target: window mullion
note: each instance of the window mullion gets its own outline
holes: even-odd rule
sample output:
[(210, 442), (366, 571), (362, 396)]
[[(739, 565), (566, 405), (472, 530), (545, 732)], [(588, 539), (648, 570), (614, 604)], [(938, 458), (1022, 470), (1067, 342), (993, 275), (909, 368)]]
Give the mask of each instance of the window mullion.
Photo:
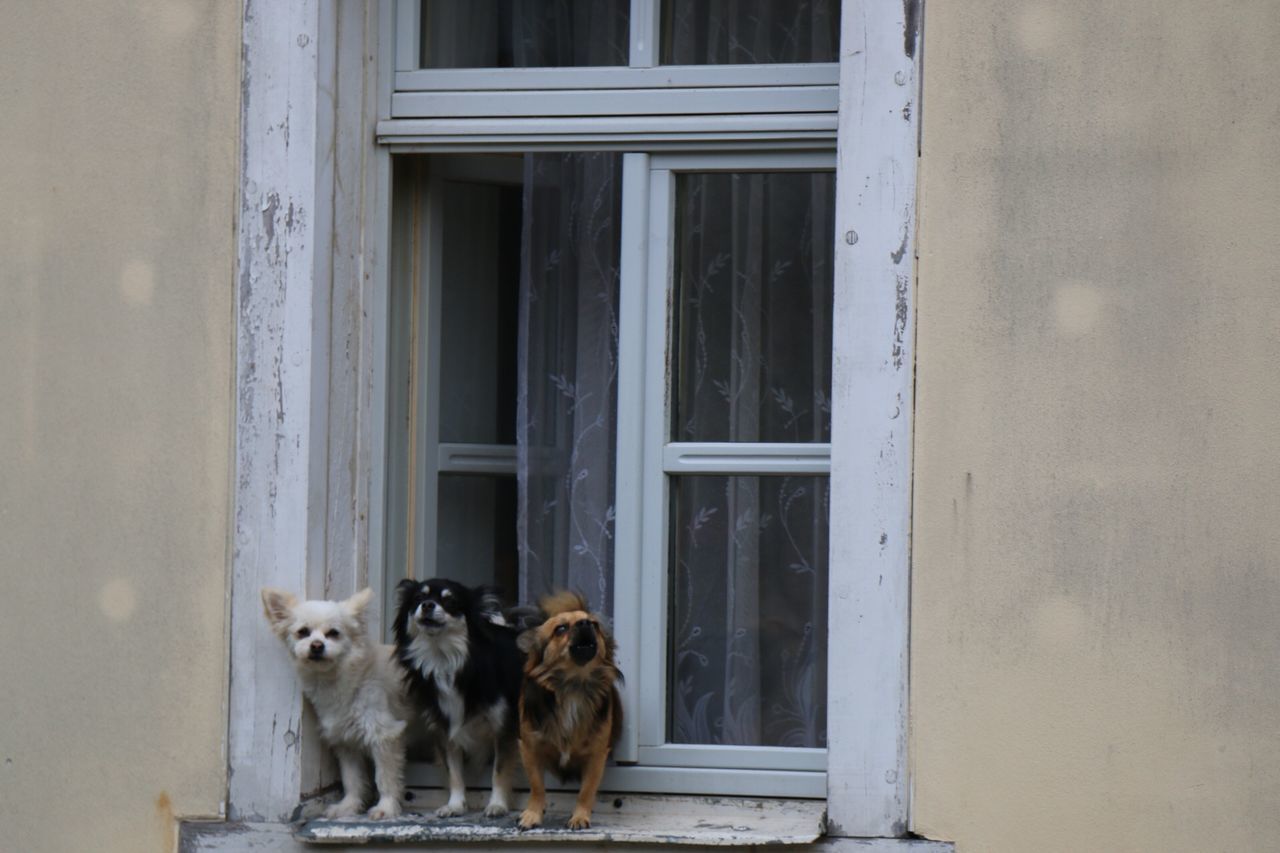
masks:
[[(630, 153), (623, 155), (618, 359), (616, 435), (614, 558), (614, 631), (618, 644), (618, 661), (627, 678), (623, 685), (625, 707), (638, 708), (641, 702), (640, 653), (643, 641), (640, 615), (636, 607), (643, 589), (642, 576), (642, 486), (645, 476), (643, 414), (645, 410), (645, 333), (649, 219), (649, 155)], [(636, 761), (639, 738), (636, 714), (624, 715), (624, 728), (613, 752), (616, 760), (623, 763)]]
[(684, 442), (674, 442), (664, 445), (662, 462), (664, 471), (670, 474), (828, 474), (830, 470), (830, 445), (826, 443)]
[(417, 71), (421, 65), (420, 53), (421, 13), (422, 0), (396, 0), (396, 22), (394, 66), (396, 71)]
[(638, 712), (640, 745), (648, 747), (666, 742), (667, 712), (667, 678), (668, 478), (660, 462), (669, 427), (668, 376), (668, 307), (671, 290), (674, 175), (668, 170), (652, 170), (649, 176), (648, 269), (645, 281), (645, 353), (643, 435), (644, 454), (641, 561), (645, 577), (640, 597), (642, 635), (648, 639), (641, 650)]
[(631, 0), (630, 34), (631, 42), (629, 63), (631, 67), (654, 67), (659, 64), (660, 4), (659, 0)]

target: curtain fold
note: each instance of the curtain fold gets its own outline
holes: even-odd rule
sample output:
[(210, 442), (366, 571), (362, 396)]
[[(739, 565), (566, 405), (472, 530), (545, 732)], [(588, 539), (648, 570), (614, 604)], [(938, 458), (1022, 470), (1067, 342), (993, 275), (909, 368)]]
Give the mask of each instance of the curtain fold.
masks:
[(596, 153), (526, 154), (518, 342), (517, 437), (517, 527), (521, 599), (529, 602), (556, 588), (577, 589), (601, 612), (612, 613), (613, 538), (620, 229), (620, 154)]

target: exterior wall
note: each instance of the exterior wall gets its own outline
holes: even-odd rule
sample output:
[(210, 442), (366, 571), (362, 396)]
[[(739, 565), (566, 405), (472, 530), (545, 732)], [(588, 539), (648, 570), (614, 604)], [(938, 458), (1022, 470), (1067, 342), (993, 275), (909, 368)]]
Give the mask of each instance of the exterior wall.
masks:
[(914, 828), (925, 836), (955, 840), (959, 851), (1274, 850), (1280, 835), (1280, 487), (1280, 168), (1280, 52), (1280, 3), (1248, 0), (1223, 8), (1180, 0), (1160, 4), (975, 1), (926, 5), (921, 191), (911, 685)]
[(0, 724), (0, 849), (16, 851), (168, 851), (174, 846), (173, 815), (217, 815), (225, 797), (226, 661), (225, 601), (231, 459), (234, 247), (240, 4), (213, 0), (14, 2), (4, 2), (0, 35), (0, 259), (0, 677), (6, 699)]

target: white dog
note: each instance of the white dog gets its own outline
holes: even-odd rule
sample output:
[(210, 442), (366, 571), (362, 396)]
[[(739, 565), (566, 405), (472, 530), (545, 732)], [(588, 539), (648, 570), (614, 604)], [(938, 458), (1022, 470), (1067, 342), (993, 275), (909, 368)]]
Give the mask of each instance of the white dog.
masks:
[(360, 813), (368, 796), (366, 756), (372, 757), (379, 800), (368, 812), (369, 818), (382, 819), (400, 815), (405, 755), (405, 729), (410, 718), (403, 673), (393, 658), (394, 648), (370, 642), (364, 615), (373, 593), (367, 588), (340, 602), (312, 600), (299, 603), (292, 594), (270, 588), (261, 590), (265, 613), (273, 629), (291, 651), (304, 694), (316, 712), (322, 738), (334, 751), (339, 763), (344, 794), (340, 801), (326, 809), (325, 817), (344, 817)]

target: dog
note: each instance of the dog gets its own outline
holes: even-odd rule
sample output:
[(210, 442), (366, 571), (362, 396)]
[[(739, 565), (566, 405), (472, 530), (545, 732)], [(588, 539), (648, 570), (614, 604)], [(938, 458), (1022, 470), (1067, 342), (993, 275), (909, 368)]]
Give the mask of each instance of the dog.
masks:
[(300, 602), (288, 592), (265, 587), (261, 592), (266, 619), (291, 653), (305, 696), (315, 710), (321, 736), (338, 758), (344, 797), (325, 811), (325, 818), (353, 816), (363, 809), (368, 791), (366, 757), (372, 757), (378, 799), (367, 815), (374, 820), (395, 817), (401, 813), (405, 751), (405, 731), (411, 716), (402, 676), (394, 657), (394, 648), (369, 641), (365, 612), (373, 594), (367, 587), (342, 602), (314, 600)]
[(622, 677), (615, 661), (615, 643), (598, 616), (589, 612), (581, 594), (562, 592), (544, 598), (540, 605), (546, 621), (519, 634), (518, 646), (526, 655), (523, 685), (519, 701), (519, 748), (530, 786), (530, 797), (518, 823), (523, 830), (541, 826), (545, 811), (546, 797), (543, 775), (545, 768), (554, 771), (562, 781), (579, 776), (582, 780), (574, 811), (567, 823), (569, 829), (589, 828), (595, 798), (610, 751), (618, 739), (622, 725), (622, 703), (617, 687)]
[(456, 816), (466, 812), (464, 770), (467, 759), (493, 753), (492, 791), (484, 813), (488, 817), (504, 816), (511, 809), (513, 776), (516, 767), (517, 713), (524, 657), (516, 646), (517, 630), (506, 622), (495, 590), (487, 587), (472, 588), (445, 578), (424, 581), (404, 580), (397, 587), (398, 605), (394, 629), (397, 656), (406, 674), (409, 695), (443, 757), (449, 785), (449, 800), (435, 812), (440, 817)]

